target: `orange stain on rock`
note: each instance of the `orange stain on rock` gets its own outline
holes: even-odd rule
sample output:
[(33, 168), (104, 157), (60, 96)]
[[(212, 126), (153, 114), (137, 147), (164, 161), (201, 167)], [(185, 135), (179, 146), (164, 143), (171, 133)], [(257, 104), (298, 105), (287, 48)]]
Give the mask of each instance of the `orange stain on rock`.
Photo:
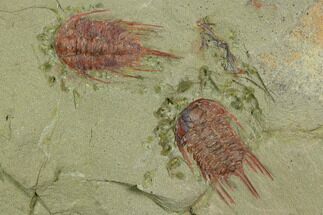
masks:
[(296, 39), (308, 41), (317, 44), (321, 47), (323, 47), (323, 1), (321, 0), (315, 4), (307, 11), (303, 17), (301, 17), (300, 21), (297, 26), (292, 32), (292, 37), (293, 35)]
[(277, 9), (277, 6), (273, 4), (268, 4), (264, 3), (260, 0), (250, 0), (250, 2), (249, 2), (253, 7), (257, 9), (261, 9), (267, 7), (269, 7), (273, 9)]
[(261, 1), (257, 0), (251, 0), (251, 5), (255, 7), (257, 9), (259, 9), (263, 7), (263, 3)]
[(293, 63), (298, 60), (300, 60), (302, 56), (300, 52), (294, 52), (292, 53), (288, 56), (286, 58), (286, 63), (289, 65)]
[(269, 53), (264, 53), (260, 54), (260, 59), (262, 62), (263, 63), (267, 65), (272, 69), (276, 69), (277, 67), (277, 60), (275, 56)]

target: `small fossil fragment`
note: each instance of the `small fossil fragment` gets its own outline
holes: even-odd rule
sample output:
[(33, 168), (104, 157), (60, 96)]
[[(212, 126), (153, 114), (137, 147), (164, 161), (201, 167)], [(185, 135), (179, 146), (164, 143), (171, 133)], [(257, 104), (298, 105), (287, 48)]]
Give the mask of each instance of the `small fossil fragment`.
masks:
[(211, 46), (219, 48), (224, 50), (225, 54), (224, 58), (226, 62), (225, 62), (223, 66), (224, 70), (228, 72), (234, 76), (232, 76), (236, 81), (243, 79), (248, 82), (249, 82), (265, 92), (274, 102), (275, 100), (270, 91), (265, 84), (257, 69), (243, 62), (239, 61), (236, 57), (231, 51), (229, 44), (225, 41), (219, 38), (215, 32), (213, 28), (214, 23), (212, 23), (208, 20), (208, 16), (198, 20), (197, 23), (200, 32), (201, 42), (201, 49), (206, 49)]
[(208, 48), (209, 44), (213, 45), (217, 47), (225, 50), (226, 54), (225, 58), (227, 62), (224, 68), (226, 70), (233, 73), (240, 73), (244, 72), (237, 66), (236, 58), (232, 53), (231, 51), (228, 43), (218, 37), (214, 32), (212, 28), (213, 23), (211, 23), (207, 20), (207, 16), (197, 21), (197, 26), (198, 26), (200, 30), (201, 42), (201, 48)]
[(233, 199), (225, 189), (224, 184), (232, 188), (229, 182), (229, 177), (232, 175), (238, 176), (256, 198), (259, 198), (259, 194), (250, 181), (244, 171), (243, 166), (244, 162), (255, 172), (259, 171), (263, 174), (273, 179), (271, 173), (262, 164), (257, 158), (247, 147), (231, 125), (227, 118), (229, 118), (239, 126), (242, 127), (235, 116), (230, 113), (220, 104), (217, 101), (205, 99), (199, 99), (189, 104), (181, 113), (177, 121), (175, 132), (177, 145), (188, 165), (192, 168), (193, 159), (199, 168), (204, 179), (211, 184), (220, 196), (227, 204), (234, 203)]

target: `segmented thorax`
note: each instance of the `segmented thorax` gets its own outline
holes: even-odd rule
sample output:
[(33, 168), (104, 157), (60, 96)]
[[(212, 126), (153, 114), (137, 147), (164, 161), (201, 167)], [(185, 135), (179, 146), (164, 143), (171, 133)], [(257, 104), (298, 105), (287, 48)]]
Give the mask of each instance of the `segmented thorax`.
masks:
[(109, 21), (91, 20), (86, 17), (82, 18), (73, 17), (60, 27), (56, 35), (55, 48), (58, 57), (72, 69), (81, 70), (90, 70), (94, 69), (98, 70), (118, 68), (122, 66), (133, 66), (137, 64), (140, 59), (142, 50), (142, 46), (139, 39), (136, 35), (130, 33), (121, 21)]
[(226, 176), (241, 167), (245, 149), (241, 142), (240, 138), (236, 133), (225, 116), (225, 111), (221, 105), (214, 101), (206, 100), (198, 100), (187, 107), (182, 113), (177, 125), (177, 130), (184, 129), (176, 135), (177, 140), (193, 157), (197, 164), (201, 169), (204, 176), (208, 179), (213, 178), (213, 175)]
[(222, 186), (223, 182), (228, 184), (228, 176), (233, 175), (239, 176), (254, 196), (259, 197), (257, 192), (245, 174), (243, 168), (243, 162), (246, 162), (254, 171), (258, 170), (264, 174), (272, 178), (269, 172), (249, 150), (243, 143), (238, 134), (230, 123), (235, 123), (239, 126), (241, 126), (235, 117), (216, 101), (205, 99), (200, 99), (191, 103), (181, 113), (177, 121), (175, 132), (176, 141), (179, 149), (189, 166), (195, 161), (205, 179), (211, 183), (224, 201), (233, 203), (234, 201)]

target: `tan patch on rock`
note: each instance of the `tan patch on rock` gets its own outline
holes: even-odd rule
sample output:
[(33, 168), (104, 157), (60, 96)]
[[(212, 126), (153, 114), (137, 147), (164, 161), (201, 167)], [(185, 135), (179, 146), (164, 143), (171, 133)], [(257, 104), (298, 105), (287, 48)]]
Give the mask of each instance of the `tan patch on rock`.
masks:
[(300, 20), (300, 21), (295, 29), (291, 33), (296, 39), (301, 40), (309, 41), (313, 43), (317, 44), (321, 47), (323, 47), (323, 0), (320, 0), (310, 8)]
[(264, 53), (260, 54), (260, 59), (262, 62), (263, 63), (267, 65), (272, 69), (276, 69), (277, 67), (277, 60), (275, 56), (269, 53)]
[(302, 55), (300, 52), (292, 52), (288, 57), (287, 55), (286, 60), (285, 62), (289, 65), (295, 62), (296, 61), (301, 59)]

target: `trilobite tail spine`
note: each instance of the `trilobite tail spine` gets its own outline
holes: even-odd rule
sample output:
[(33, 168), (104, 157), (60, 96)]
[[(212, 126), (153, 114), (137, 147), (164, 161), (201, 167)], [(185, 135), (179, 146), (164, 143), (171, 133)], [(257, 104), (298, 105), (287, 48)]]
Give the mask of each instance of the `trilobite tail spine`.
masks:
[(149, 48), (145, 49), (146, 56), (147, 55), (151, 55), (155, 56), (164, 57), (176, 59), (177, 59), (181, 58), (177, 56), (169, 53), (156, 50), (152, 49), (147, 49)]

